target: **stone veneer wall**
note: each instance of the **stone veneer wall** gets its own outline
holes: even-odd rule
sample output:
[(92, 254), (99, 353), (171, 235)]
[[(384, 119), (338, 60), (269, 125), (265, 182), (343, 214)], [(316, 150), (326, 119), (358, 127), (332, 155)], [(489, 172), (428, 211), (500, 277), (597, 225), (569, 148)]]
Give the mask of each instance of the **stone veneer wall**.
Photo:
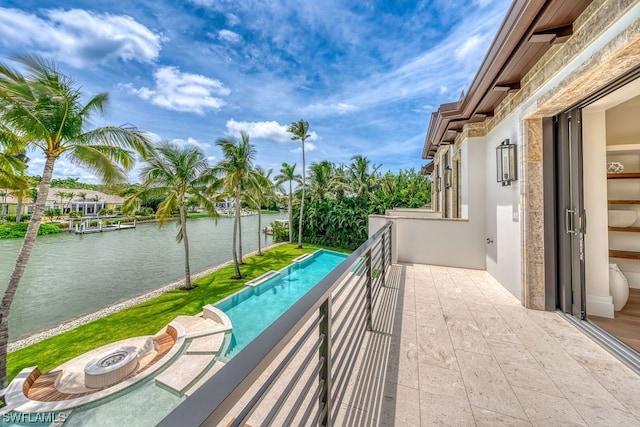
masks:
[[(521, 182), (522, 254), (522, 304), (528, 308), (545, 310), (544, 241), (544, 228), (543, 211), (544, 205), (542, 155), (542, 118), (556, 115), (613, 81), (637, 65), (640, 57), (640, 19), (638, 19), (583, 63), (580, 67), (538, 98), (535, 104), (527, 109), (526, 117), (522, 117), (519, 178)], [(523, 106), (541, 88), (598, 37), (640, 0), (595, 0), (574, 23), (574, 34), (567, 42), (552, 47), (538, 62), (521, 81), (521, 90), (511, 94), (498, 106), (493, 116), (482, 123), (468, 124), (457, 138), (462, 139), (472, 136), (484, 136), (504, 120), (507, 116)]]

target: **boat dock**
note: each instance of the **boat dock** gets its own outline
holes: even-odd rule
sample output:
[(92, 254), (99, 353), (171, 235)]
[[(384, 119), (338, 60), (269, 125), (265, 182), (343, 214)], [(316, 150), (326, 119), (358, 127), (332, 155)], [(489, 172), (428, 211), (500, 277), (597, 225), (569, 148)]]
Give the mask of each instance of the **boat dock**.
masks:
[(69, 231), (73, 231), (77, 234), (85, 234), (107, 232), (111, 231), (115, 231), (123, 229), (136, 229), (136, 221), (134, 220), (132, 224), (123, 224), (119, 221), (117, 224), (107, 225), (103, 225), (103, 221), (99, 221), (97, 226), (90, 226), (88, 221), (85, 221), (80, 224), (76, 224), (74, 229), (71, 225)]

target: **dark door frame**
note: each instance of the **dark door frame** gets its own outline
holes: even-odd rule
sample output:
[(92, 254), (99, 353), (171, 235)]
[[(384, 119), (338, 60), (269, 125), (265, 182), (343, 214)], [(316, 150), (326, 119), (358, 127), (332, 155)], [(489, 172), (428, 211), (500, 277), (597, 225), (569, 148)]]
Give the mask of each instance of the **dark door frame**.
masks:
[[(557, 166), (555, 136), (555, 117), (545, 117), (543, 121), (543, 177), (544, 207), (543, 211), (544, 223), (545, 303), (545, 311), (555, 311), (559, 305), (558, 296), (558, 255), (557, 251), (558, 241), (557, 233), (559, 220), (556, 216), (557, 212), (557, 178), (556, 170)], [(581, 109), (611, 93), (621, 88), (640, 77), (640, 66), (638, 66), (583, 99), (563, 112)], [(587, 299), (584, 291), (581, 296), (582, 301)]]

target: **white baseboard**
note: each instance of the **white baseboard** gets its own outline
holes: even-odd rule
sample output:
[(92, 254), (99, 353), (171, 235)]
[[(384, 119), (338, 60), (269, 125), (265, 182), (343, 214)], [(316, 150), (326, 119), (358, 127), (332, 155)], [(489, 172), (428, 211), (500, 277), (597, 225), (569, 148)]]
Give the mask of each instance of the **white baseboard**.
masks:
[(586, 301), (587, 307), (587, 315), (591, 315), (610, 318), (614, 318), (614, 307), (613, 302), (611, 296), (591, 295), (587, 295)]

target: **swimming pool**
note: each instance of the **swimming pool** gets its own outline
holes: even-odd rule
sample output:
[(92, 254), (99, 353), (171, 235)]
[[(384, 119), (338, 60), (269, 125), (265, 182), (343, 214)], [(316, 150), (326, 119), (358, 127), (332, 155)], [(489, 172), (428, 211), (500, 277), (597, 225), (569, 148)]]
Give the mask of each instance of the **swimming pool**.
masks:
[[(247, 287), (239, 292), (219, 302), (215, 306), (225, 312), (233, 324), (231, 342), (222, 360), (231, 358), (241, 350), (255, 338), (345, 259), (347, 255), (321, 249), (302, 261), (293, 264), (279, 271), (277, 275), (254, 287)], [(80, 426), (84, 425), (117, 426), (136, 420), (136, 425), (151, 426), (156, 424), (181, 402), (186, 399), (185, 395), (167, 389), (157, 384), (154, 376), (107, 398), (75, 409), (69, 414), (51, 414), (65, 422), (65, 426)], [(34, 425), (35, 418), (28, 419), (28, 414), (13, 413), (16, 419), (4, 419), (0, 416), (0, 426), (8, 425), (19, 426)]]
[(241, 350), (277, 319), (281, 315), (338, 265), (347, 258), (347, 255), (325, 250), (319, 250), (308, 258), (298, 263), (291, 265), (280, 271), (278, 275), (253, 288), (249, 287), (217, 303), (216, 307), (223, 311), (230, 319), (233, 326), (232, 333), (232, 339), (225, 356), (230, 359)]

